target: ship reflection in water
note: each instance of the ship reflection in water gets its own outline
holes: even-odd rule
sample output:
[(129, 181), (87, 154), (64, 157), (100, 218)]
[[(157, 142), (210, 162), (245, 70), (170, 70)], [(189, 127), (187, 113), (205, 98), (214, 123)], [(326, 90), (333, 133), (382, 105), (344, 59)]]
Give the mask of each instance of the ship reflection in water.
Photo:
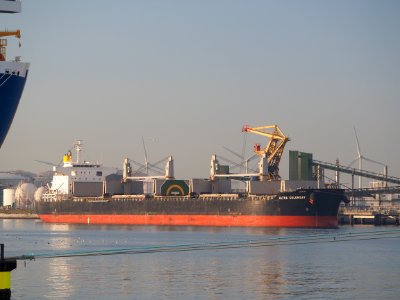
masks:
[[(59, 298), (64, 299), (69, 299), (74, 293), (73, 274), (71, 262), (71, 258), (62, 257), (55, 259), (49, 259), (47, 264), (48, 268), (43, 270), (44, 272), (42, 275), (52, 288), (43, 296), (49, 299), (55, 299)], [(48, 248), (49, 252), (67, 250), (71, 250), (73, 246), (73, 242), (72, 238), (68, 232), (69, 230), (68, 225), (62, 224), (52, 224), (46, 228), (49, 230), (50, 236), (48, 242)]]
[(74, 292), (74, 285), (73, 280), (72, 267), (70, 262), (71, 258), (65, 258), (61, 258), (53, 259), (49, 259), (48, 264), (48, 269), (41, 276), (47, 278), (48, 285), (52, 287), (52, 288), (48, 290), (44, 297), (50, 299), (55, 299), (59, 298), (64, 299), (70, 299)]

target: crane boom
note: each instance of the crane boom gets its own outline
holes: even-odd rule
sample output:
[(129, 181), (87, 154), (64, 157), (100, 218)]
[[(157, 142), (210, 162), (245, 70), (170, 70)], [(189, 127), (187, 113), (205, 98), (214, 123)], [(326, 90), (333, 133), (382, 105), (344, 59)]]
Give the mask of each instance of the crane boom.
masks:
[(265, 155), (268, 161), (268, 174), (267, 176), (269, 180), (277, 180), (281, 178), (279, 174), (279, 165), (283, 152), (286, 143), (290, 140), (281, 130), (278, 125), (274, 125), (254, 127), (250, 127), (246, 125), (241, 130), (245, 132), (249, 132), (260, 135), (265, 137), (269, 140), (265, 148), (261, 150), (261, 146), (259, 144), (255, 144), (254, 151), (258, 156), (262, 157)]
[[(21, 34), (20, 30), (13, 31), (9, 31), (5, 30), (7, 31), (0, 31), (0, 61), (5, 61), (6, 59), (6, 51), (7, 41), (6, 39), (2, 39), (2, 37), (14, 36), (19, 39), (21, 38)], [(18, 45), (21, 46), (21, 44)]]
[(13, 36), (14, 36), (19, 39), (21, 38), (21, 35), (20, 30), (13, 31), (9, 31), (5, 30), (7, 31), (0, 31), (0, 37)]

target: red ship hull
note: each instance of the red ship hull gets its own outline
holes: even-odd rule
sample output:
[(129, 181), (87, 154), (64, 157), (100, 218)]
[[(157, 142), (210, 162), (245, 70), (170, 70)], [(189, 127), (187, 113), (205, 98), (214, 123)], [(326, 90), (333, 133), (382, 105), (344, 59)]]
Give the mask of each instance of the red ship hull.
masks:
[(59, 214), (41, 214), (40, 218), (43, 222), (56, 223), (91, 224), (107, 224), (130, 225), (149, 225), (172, 226), (227, 226), (266, 227), (294, 227), (327, 228), (333, 228), (338, 226), (338, 221), (336, 216), (283, 216), (235, 215), (144, 215), (120, 215), (106, 214), (102, 215), (94, 214), (81, 214), (77, 215)]

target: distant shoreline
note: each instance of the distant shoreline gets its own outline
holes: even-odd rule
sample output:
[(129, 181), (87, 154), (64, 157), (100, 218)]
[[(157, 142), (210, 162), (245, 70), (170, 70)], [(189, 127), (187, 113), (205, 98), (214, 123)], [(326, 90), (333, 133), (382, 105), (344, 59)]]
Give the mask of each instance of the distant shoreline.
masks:
[(8, 214), (0, 213), (0, 219), (39, 219), (39, 216), (36, 214), (26, 214), (18, 213)]
[(17, 209), (1, 210), (0, 208), (0, 219), (39, 219), (39, 216), (32, 210), (21, 210)]

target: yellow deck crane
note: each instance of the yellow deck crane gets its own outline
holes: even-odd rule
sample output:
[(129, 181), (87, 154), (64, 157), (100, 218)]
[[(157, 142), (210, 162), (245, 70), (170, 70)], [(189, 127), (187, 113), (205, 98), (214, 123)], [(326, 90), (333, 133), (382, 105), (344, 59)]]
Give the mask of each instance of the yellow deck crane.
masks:
[(260, 144), (256, 144), (254, 147), (254, 151), (257, 155), (261, 157), (266, 156), (268, 163), (268, 171), (267, 180), (280, 180), (279, 169), (279, 165), (283, 152), (286, 142), (290, 140), (281, 130), (278, 125), (263, 126), (257, 127), (251, 127), (244, 125), (242, 131), (245, 132), (249, 132), (257, 134), (268, 138), (269, 140), (267, 145), (263, 150)]
[[(21, 38), (21, 35), (20, 30), (15, 30), (17, 31), (0, 31), (0, 61), (5, 61), (6, 59), (6, 53), (7, 39), (4, 39), (1, 37), (14, 36), (19, 39)], [(19, 42), (19, 46), (21, 46), (21, 45)]]

